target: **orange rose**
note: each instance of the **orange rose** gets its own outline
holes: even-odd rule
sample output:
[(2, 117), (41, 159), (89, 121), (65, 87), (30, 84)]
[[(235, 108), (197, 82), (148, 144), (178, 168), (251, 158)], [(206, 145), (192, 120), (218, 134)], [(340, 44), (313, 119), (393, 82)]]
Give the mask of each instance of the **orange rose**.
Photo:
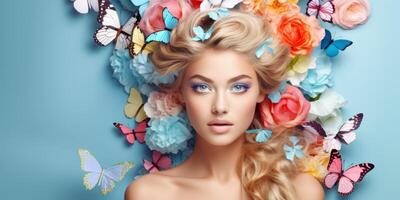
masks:
[(320, 42), (324, 36), (325, 33), (323, 28), (320, 27), (318, 20), (314, 17), (308, 17), (298, 12), (293, 12), (285, 14), (281, 17), (277, 24), (276, 31), (278, 35), (282, 41), (290, 46), (292, 55), (306, 55), (311, 53), (313, 48), (319, 45)]
[(302, 123), (305, 119), (310, 109), (310, 104), (304, 97), (301, 91), (297, 88), (288, 84), (283, 94), (281, 94), (281, 99), (276, 103), (272, 103), (269, 98), (265, 98), (265, 100), (258, 105), (259, 110), (263, 126), (269, 129), (272, 129), (279, 126), (289, 128), (296, 126)]

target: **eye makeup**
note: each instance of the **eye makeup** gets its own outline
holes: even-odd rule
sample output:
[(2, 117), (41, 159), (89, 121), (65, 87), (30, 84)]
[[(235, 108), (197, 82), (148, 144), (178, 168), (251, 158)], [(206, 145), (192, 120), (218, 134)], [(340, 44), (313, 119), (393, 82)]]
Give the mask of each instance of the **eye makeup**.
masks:
[[(197, 93), (205, 93), (209, 91), (207, 90), (212, 90), (208, 84), (206, 83), (191, 83), (191, 87), (192, 91), (196, 92)], [(235, 93), (243, 93), (247, 91), (251, 88), (251, 84), (245, 83), (236, 83), (231, 87), (234, 94)]]

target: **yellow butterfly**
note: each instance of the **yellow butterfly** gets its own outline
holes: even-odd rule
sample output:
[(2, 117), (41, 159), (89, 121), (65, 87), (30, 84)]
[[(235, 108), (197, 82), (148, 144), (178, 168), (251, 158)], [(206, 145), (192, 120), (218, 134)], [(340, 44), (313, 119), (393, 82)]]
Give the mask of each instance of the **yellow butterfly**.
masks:
[(128, 98), (128, 103), (125, 105), (124, 110), (125, 115), (129, 118), (136, 118), (134, 119), (138, 122), (140, 122), (147, 118), (146, 113), (145, 115), (143, 100), (139, 92), (135, 88), (131, 88), (129, 97)]
[(144, 34), (137, 25), (134, 28), (133, 27), (131, 39), (132, 38), (131, 42), (129, 46), (129, 51), (131, 56), (133, 57), (141, 53), (148, 54), (152, 52), (155, 48), (157, 44), (157, 42), (153, 42), (147, 43), (145, 41), (145, 36)]

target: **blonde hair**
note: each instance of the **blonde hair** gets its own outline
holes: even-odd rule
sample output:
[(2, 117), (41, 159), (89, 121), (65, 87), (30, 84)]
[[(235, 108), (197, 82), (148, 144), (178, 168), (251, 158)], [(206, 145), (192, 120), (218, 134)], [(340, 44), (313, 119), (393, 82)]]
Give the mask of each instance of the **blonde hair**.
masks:
[[(163, 75), (183, 70), (191, 64), (204, 51), (211, 48), (225, 50), (232, 50), (239, 53), (247, 55), (255, 70), (258, 77), (261, 92), (267, 93), (277, 88), (282, 81), (285, 80), (285, 76), (289, 59), (289, 51), (288, 47), (282, 45), (274, 35), (269, 24), (253, 14), (231, 10), (229, 16), (219, 19), (215, 22), (207, 16), (208, 12), (201, 12), (197, 10), (184, 18), (176, 28), (172, 31), (169, 45), (164, 45), (160, 44), (152, 54), (151, 59), (157, 71)], [(290, 181), (291, 177), (299, 171), (296, 163), (285, 159), (283, 149), (284, 144), (288, 142), (289, 135), (296, 134), (291, 130), (280, 128), (273, 129), (273, 135), (266, 143), (256, 143), (253, 136), (247, 135), (241, 157), (242, 162), (238, 170), (241, 175), (241, 181), (246, 192), (253, 200), (263, 200), (267, 199), (272, 200), (289, 200), (296, 199), (294, 188)], [(193, 41), (192, 39), (195, 35), (193, 31), (193, 27), (200, 26), (206, 31), (212, 24), (213, 30), (211, 37), (203, 42)], [(259, 59), (255, 55), (256, 49), (269, 38), (273, 38), (273, 54), (270, 54), (266, 51)], [(183, 73), (179, 73), (177, 80), (173, 83), (168, 85), (162, 85), (162, 90), (169, 92), (174, 92), (178, 91), (182, 81)], [(263, 128), (257, 109), (250, 128)]]

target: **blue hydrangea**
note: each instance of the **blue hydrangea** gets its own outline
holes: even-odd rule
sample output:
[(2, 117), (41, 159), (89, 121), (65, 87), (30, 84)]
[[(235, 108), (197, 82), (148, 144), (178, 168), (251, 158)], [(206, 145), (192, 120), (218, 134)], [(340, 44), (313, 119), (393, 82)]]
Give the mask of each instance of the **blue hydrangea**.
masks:
[(142, 76), (136, 72), (130, 69), (131, 58), (127, 49), (122, 49), (120, 50), (114, 50), (112, 55), (110, 58), (110, 64), (113, 70), (113, 78), (117, 79), (119, 82), (124, 88), (125, 92), (129, 94), (130, 90), (131, 87), (140, 88), (145, 82)]
[(187, 148), (187, 141), (192, 137), (190, 124), (187, 119), (185, 113), (181, 112), (178, 116), (171, 116), (160, 118), (152, 118), (149, 122), (149, 126), (146, 130), (146, 134), (145, 139), (147, 146), (152, 150), (156, 150), (162, 153), (172, 153), (176, 154), (180, 150)]
[(132, 61), (131, 70), (141, 75), (146, 82), (146, 83), (150, 84), (154, 84), (158, 86), (160, 83), (164, 84), (168, 84), (173, 82), (176, 79), (177, 73), (173, 73), (162, 76), (154, 69), (154, 66), (151, 61), (148, 57), (147, 54), (138, 54)]
[(326, 56), (321, 56), (317, 58), (316, 64), (316, 68), (312, 69), (309, 70), (307, 75), (305, 79), (299, 84), (301, 88), (304, 93), (312, 98), (319, 96), (317, 95), (323, 92), (328, 88), (333, 86), (331, 63), (331, 59)]

